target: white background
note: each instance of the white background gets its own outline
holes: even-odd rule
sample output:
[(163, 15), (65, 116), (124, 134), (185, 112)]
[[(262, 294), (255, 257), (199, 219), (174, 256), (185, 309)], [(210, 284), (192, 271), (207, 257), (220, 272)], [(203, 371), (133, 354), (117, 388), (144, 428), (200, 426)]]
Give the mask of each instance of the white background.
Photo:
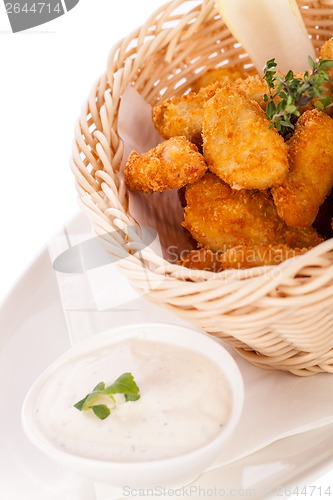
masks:
[[(22, 33), (12, 34), (2, 1), (0, 7), (0, 61), (1, 67), (0, 90), (0, 153), (1, 183), (0, 205), (1, 229), (0, 264), (0, 303), (38, 253), (63, 224), (78, 210), (73, 177), (69, 167), (69, 161), (75, 121), (94, 81), (104, 72), (109, 51), (115, 42), (143, 23), (154, 10), (163, 4), (165, 0), (80, 0), (79, 4), (66, 15), (40, 27)], [(333, 471), (313, 484), (333, 487)]]
[(0, 148), (1, 189), (0, 200), (1, 234), (0, 259), (0, 303), (26, 267), (44, 245), (78, 208), (74, 180), (69, 165), (75, 122), (93, 84), (106, 69), (108, 54), (113, 44), (142, 24), (153, 11), (163, 4), (164, 0), (80, 0), (79, 4), (65, 15), (49, 23), (25, 32), (12, 34), (3, 3), (0, 1)]

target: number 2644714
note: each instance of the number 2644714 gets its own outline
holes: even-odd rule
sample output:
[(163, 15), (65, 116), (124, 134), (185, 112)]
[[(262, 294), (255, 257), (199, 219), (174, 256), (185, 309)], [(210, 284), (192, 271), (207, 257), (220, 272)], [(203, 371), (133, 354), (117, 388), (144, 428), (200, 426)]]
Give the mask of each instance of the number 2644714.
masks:
[(16, 14), (20, 13), (31, 14), (40, 14), (44, 11), (50, 13), (56, 12), (55, 13), (61, 14), (63, 11), (61, 4), (59, 2), (55, 5), (51, 5), (51, 3), (47, 3), (37, 2), (29, 5), (26, 3), (22, 5), (16, 2), (17, 3), (6, 3), (5, 6), (7, 14)]

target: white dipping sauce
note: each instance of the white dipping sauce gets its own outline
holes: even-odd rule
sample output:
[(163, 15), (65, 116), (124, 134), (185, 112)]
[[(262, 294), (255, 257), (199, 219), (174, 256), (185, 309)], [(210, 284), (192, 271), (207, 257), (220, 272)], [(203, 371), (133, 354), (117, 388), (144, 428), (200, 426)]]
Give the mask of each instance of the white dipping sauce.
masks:
[[(189, 452), (211, 441), (219, 432), (228, 419), (231, 409), (231, 392), (227, 381), (219, 367), (204, 355), (194, 351), (162, 342), (131, 338), (96, 350), (76, 358), (57, 369), (48, 379), (42, 388), (36, 402), (35, 418), (43, 434), (57, 447), (72, 454), (101, 460), (118, 461), (142, 461), (166, 458)], [(140, 390), (141, 398), (134, 402), (126, 402), (117, 406), (105, 420), (100, 420), (91, 410), (79, 411), (72, 406), (89, 393), (101, 380), (108, 386), (124, 372), (131, 372)]]

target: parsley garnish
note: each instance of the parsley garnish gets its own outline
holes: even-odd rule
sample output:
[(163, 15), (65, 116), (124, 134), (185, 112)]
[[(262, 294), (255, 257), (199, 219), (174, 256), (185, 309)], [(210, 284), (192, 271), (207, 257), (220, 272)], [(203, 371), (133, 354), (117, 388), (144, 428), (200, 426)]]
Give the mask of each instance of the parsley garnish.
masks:
[(109, 398), (115, 408), (116, 404), (116, 400), (114, 396), (116, 394), (123, 394), (125, 398), (125, 401), (137, 401), (140, 397), (140, 391), (134, 380), (132, 373), (124, 373), (116, 379), (114, 383), (107, 387), (105, 387), (105, 383), (101, 382), (94, 387), (93, 391), (84, 398), (75, 404), (74, 407), (81, 411), (90, 409), (94, 412), (96, 416), (102, 420), (108, 417), (111, 412), (107, 403)]
[[(270, 127), (276, 127), (279, 133), (284, 136), (293, 131), (295, 122), (300, 115), (300, 109), (316, 99), (314, 103), (315, 107), (321, 110), (333, 103), (331, 97), (323, 95), (326, 90), (324, 84), (330, 80), (326, 70), (333, 67), (333, 60), (323, 60), (316, 62), (309, 56), (308, 60), (311, 72), (306, 71), (303, 77), (296, 77), (291, 69), (285, 76), (278, 74), (276, 71), (277, 64), (274, 58), (268, 61), (264, 68), (264, 78), (268, 85), (269, 89), (269, 94), (264, 94), (264, 99), (267, 103), (266, 114), (271, 122)], [(273, 101), (276, 97), (280, 98), (277, 104)]]

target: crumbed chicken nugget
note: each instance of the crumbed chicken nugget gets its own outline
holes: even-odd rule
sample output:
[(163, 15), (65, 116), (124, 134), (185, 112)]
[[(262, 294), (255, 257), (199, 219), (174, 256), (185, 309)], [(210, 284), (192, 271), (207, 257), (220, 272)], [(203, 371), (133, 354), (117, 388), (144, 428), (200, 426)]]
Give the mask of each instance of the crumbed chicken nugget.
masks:
[(275, 128), (269, 128), (269, 122), (264, 112), (256, 102), (248, 99), (244, 93), (230, 87), (226, 86), (217, 91), (213, 97), (206, 103), (203, 122), (203, 149), (205, 158), (211, 170), (234, 189), (257, 189), (264, 190), (272, 186), (276, 186), (282, 183), (288, 173), (288, 154), (286, 144)]
[[(258, 75), (253, 75), (243, 80), (237, 80), (233, 86), (236, 89), (245, 93), (248, 99), (256, 101), (265, 112), (268, 104), (264, 99), (264, 94), (269, 95), (269, 88), (267, 82), (263, 78)], [(311, 103), (304, 106), (300, 109), (301, 114), (308, 109), (313, 109), (315, 106), (315, 101), (318, 99), (314, 99)], [(304, 73), (294, 73), (294, 77), (297, 78), (304, 79)], [(274, 101), (276, 105), (282, 99), (278, 96), (275, 96)], [(281, 72), (279, 76), (285, 76)]]
[[(329, 38), (323, 45), (320, 49), (320, 59), (323, 60), (333, 60), (333, 38)], [(333, 68), (329, 68), (331, 69), (326, 70), (331, 80), (332, 78), (333, 80)]]
[(238, 66), (225, 67), (213, 68), (208, 70), (202, 74), (195, 80), (191, 86), (194, 92), (198, 92), (202, 88), (206, 87), (216, 82), (219, 82), (225, 84), (230, 84), (240, 79), (244, 79), (248, 77), (248, 73), (245, 72), (241, 66), (237, 65)]
[(125, 169), (125, 182), (130, 189), (148, 192), (156, 191), (160, 192), (166, 190), (181, 188), (187, 184), (197, 181), (207, 171), (207, 166), (203, 157), (198, 151), (197, 147), (184, 137), (174, 137), (157, 145), (156, 147), (141, 155), (134, 151), (129, 156)]
[(200, 246), (215, 251), (224, 251), (228, 248), (241, 244), (246, 246), (276, 244), (283, 243), (285, 223), (278, 217), (274, 203), (267, 191), (234, 190), (215, 175), (207, 172), (200, 180), (186, 188), (186, 206), (184, 210), (184, 220), (183, 224)]
[(258, 75), (248, 76), (246, 79), (240, 79), (236, 81), (234, 85), (235, 89), (245, 93), (246, 97), (257, 102), (263, 110), (266, 110), (267, 104), (264, 100), (264, 96), (265, 94), (269, 95), (269, 88), (267, 82), (262, 78)]
[(285, 242), (289, 247), (294, 248), (310, 248), (315, 246), (323, 242), (324, 238), (319, 234), (315, 228), (311, 227), (302, 228), (290, 227), (286, 225), (285, 230)]
[(184, 96), (168, 99), (153, 107), (152, 114), (153, 123), (161, 136), (166, 139), (176, 136), (184, 136), (189, 140), (199, 146), (202, 146), (202, 136), (201, 138), (204, 103), (210, 99), (215, 93), (217, 89), (221, 87), (221, 83), (216, 83), (202, 89), (198, 93), (192, 92)]
[(202, 270), (214, 272), (220, 272), (229, 269), (249, 269), (255, 267), (277, 265), (286, 260), (304, 254), (309, 248), (291, 248), (283, 244), (278, 245), (274, 245), (238, 246), (228, 249), (224, 253), (214, 252), (205, 249), (193, 250), (181, 257), (177, 263), (187, 268), (195, 270)]
[(329, 38), (331, 39), (326, 40), (320, 49), (320, 59), (322, 60), (326, 59), (329, 60), (333, 60), (333, 38)]
[(191, 251), (181, 255), (179, 260), (177, 264), (190, 269), (199, 270), (209, 271), (214, 272), (218, 272), (223, 270), (223, 265), (221, 259), (223, 254), (217, 252), (213, 252), (208, 249), (201, 248), (197, 250), (191, 250)]
[(307, 248), (291, 248), (283, 244), (278, 245), (259, 245), (251, 247), (239, 246), (229, 249), (221, 256), (222, 266), (225, 269), (247, 269), (255, 267), (277, 265), (286, 260), (303, 254), (309, 249)]
[[(327, 60), (333, 60), (333, 38), (328, 39), (323, 45), (320, 50), (320, 59), (322, 60), (326, 59)], [(333, 68), (330, 68), (326, 70), (328, 74), (329, 78), (329, 82), (328, 82), (323, 85), (327, 88), (326, 94), (332, 98), (333, 98)], [(333, 114), (333, 106), (331, 105), (324, 109), (324, 112), (329, 114), (331, 117)]]
[(306, 227), (312, 225), (317, 215), (320, 206), (330, 191), (333, 184), (333, 119), (319, 110), (308, 110), (297, 121), (295, 133), (288, 142), (289, 149), (290, 171), (285, 181), (279, 186), (272, 189), (273, 198), (279, 215), (290, 227)]

